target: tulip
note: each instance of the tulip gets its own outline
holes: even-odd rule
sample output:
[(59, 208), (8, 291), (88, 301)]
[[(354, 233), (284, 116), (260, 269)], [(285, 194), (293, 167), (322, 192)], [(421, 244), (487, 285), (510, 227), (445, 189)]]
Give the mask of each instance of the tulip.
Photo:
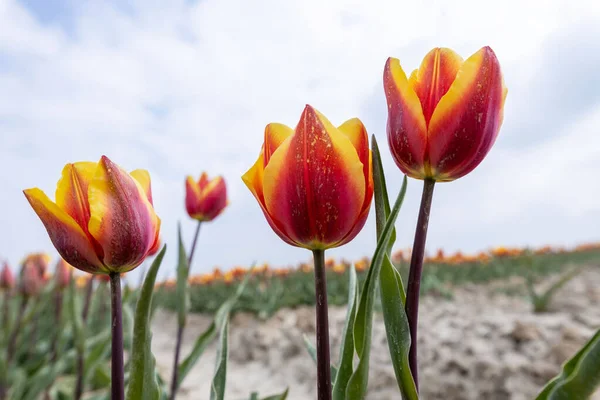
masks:
[(185, 203), (187, 212), (191, 218), (204, 222), (211, 221), (221, 214), (227, 205), (227, 191), (224, 179), (220, 176), (209, 181), (207, 173), (203, 172), (200, 178), (197, 182), (190, 176), (186, 176), (186, 196)]
[(4, 264), (1, 272), (0, 273), (0, 289), (8, 290), (9, 291), (13, 289), (15, 287), (16, 283), (15, 278), (13, 273), (7, 262), (4, 262)]
[(39, 294), (43, 287), (44, 283), (42, 276), (40, 276), (39, 271), (34, 263), (28, 262), (23, 265), (21, 273), (20, 290), (23, 296), (28, 297), (33, 297)]
[(144, 170), (134, 170), (130, 175), (103, 155), (99, 163), (83, 162), (67, 164), (64, 168), (56, 189), (56, 202), (52, 202), (39, 188), (28, 189), (23, 192), (46, 228), (52, 242), (64, 260), (76, 268), (89, 273), (96, 273), (126, 272), (135, 268), (142, 262), (155, 246), (158, 239), (160, 221), (154, 212), (149, 174)]
[(324, 251), (347, 243), (353, 239), (363, 227), (368, 215), (373, 194), (372, 164), (366, 129), (359, 119), (351, 119), (336, 128), (318, 111), (307, 105), (295, 130), (282, 124), (272, 123), (265, 127), (263, 147), (257, 161), (242, 178), (258, 202), (268, 223), (276, 234), (288, 244), (312, 250), (314, 260), (317, 322), (317, 388), (319, 400), (331, 400), (330, 362), (326, 281)]
[(243, 180), (258, 202), (268, 222), (275, 233), (288, 244), (313, 250), (323, 250), (340, 246), (352, 240), (363, 227), (368, 215), (373, 193), (371, 157), (366, 130), (361, 121), (355, 118), (347, 121), (336, 129), (319, 111), (307, 105), (295, 130), (282, 124), (272, 123), (265, 128), (264, 141), (259, 158), (250, 170), (243, 176)]
[(67, 164), (64, 168), (56, 189), (56, 202), (52, 202), (39, 188), (28, 189), (24, 191), (25, 196), (45, 226), (52, 242), (63, 259), (75, 268), (94, 274), (109, 274), (111, 286), (112, 328), (112, 399), (124, 399), (122, 308), (120, 274), (138, 267), (155, 247), (159, 238), (160, 220), (155, 213), (152, 200), (150, 176), (146, 170), (136, 170), (128, 173), (103, 155), (98, 163), (86, 162)]
[[(203, 172), (197, 182), (193, 177), (187, 175), (185, 185), (186, 193), (185, 204), (188, 215), (193, 219), (198, 220), (190, 252), (187, 259), (188, 267), (188, 271), (191, 266), (202, 223), (211, 221), (221, 214), (228, 204), (226, 184), (222, 176), (217, 177), (209, 180), (207, 173)], [(178, 322), (178, 328), (171, 382), (171, 390), (170, 399), (174, 400), (179, 386), (178, 371), (179, 357), (184, 328), (184, 321), (180, 319)]]
[(388, 108), (387, 136), (393, 157), (397, 165), (406, 175), (418, 179), (431, 179), (437, 181), (451, 181), (466, 175), (479, 165), (494, 144), (503, 120), (503, 109), (507, 92), (497, 58), (491, 48), (485, 46), (465, 61), (454, 51), (444, 48), (433, 49), (425, 57), (419, 69), (413, 71), (408, 79), (397, 58), (388, 58), (384, 72), (384, 85)]
[(386, 63), (383, 76), (384, 86), (388, 107), (387, 137), (396, 164), (406, 175), (424, 181), (423, 192), (412, 253), (406, 299), (406, 310), (411, 336), (411, 346), (409, 354), (410, 367), (415, 383), (418, 389), (417, 344), (417, 326), (420, 285), (430, 210), (435, 182), (453, 181), (467, 174), (477, 167), (488, 153), (496, 140), (503, 118), (504, 103), (507, 94), (498, 60), (491, 48), (485, 46), (465, 61), (454, 51), (444, 48), (435, 48), (426, 55), (419, 68), (407, 78), (398, 59), (389, 58)]
[[(29, 265), (36, 270), (38, 274), (42, 281), (46, 281), (48, 278), (48, 269), (50, 262), (51, 258), (48, 254), (44, 253), (30, 253), (21, 263), (22, 266)], [(21, 272), (24, 272), (24, 269), (22, 268)]]

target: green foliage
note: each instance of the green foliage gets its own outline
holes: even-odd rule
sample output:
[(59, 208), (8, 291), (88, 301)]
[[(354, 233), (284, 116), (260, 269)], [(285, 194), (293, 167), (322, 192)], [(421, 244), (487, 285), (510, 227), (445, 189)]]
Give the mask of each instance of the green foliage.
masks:
[(526, 276), (526, 282), (528, 294), (533, 306), (534, 312), (538, 313), (547, 312), (551, 302), (557, 292), (584, 269), (584, 266), (574, 266), (560, 276), (551, 284), (543, 290), (537, 291), (534, 286), (534, 279), (531, 275)]
[(156, 378), (155, 365), (155, 360), (151, 350), (151, 344), (150, 315), (153, 292), (156, 276), (166, 250), (166, 244), (157, 256), (148, 272), (141, 290), (136, 309), (134, 330), (131, 359), (129, 381), (126, 398), (129, 400), (141, 399), (156, 400), (161, 397), (160, 389)]
[(600, 329), (579, 352), (564, 364), (561, 374), (549, 382), (535, 400), (559, 400), (588, 399), (600, 385)]

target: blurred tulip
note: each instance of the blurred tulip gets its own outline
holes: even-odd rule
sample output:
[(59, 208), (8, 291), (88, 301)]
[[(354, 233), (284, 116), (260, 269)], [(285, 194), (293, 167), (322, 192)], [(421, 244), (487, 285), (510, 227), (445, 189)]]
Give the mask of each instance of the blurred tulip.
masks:
[(503, 120), (503, 109), (507, 92), (497, 58), (491, 48), (485, 46), (465, 61), (455, 52), (446, 48), (435, 48), (426, 55), (419, 68), (408, 79), (397, 58), (388, 58), (384, 72), (384, 85), (388, 106), (387, 134), (393, 157), (398, 167), (408, 176), (418, 179), (431, 179), (437, 181), (451, 181), (466, 175), (479, 165), (494, 144)]
[[(51, 259), (50, 255), (41, 252), (39, 253), (32, 253), (26, 256), (26, 257), (21, 263), (22, 266), (27, 264), (34, 268), (37, 272), (42, 281), (46, 281), (48, 278), (48, 270)], [(22, 272), (24, 271), (22, 268)]]
[(30, 262), (23, 265), (21, 273), (20, 290), (23, 296), (28, 297), (33, 297), (40, 293), (44, 282), (34, 264)]
[(0, 273), (0, 289), (12, 290), (15, 287), (16, 283), (15, 278), (13, 273), (7, 262), (4, 262), (4, 264), (1, 272)]
[(73, 269), (71, 265), (69, 265), (64, 259), (60, 259), (56, 266), (55, 274), (55, 278), (56, 284), (58, 289), (63, 289), (68, 287)]
[(207, 173), (203, 172), (200, 178), (197, 182), (189, 175), (186, 179), (186, 197), (185, 202), (187, 212), (191, 218), (204, 222), (208, 222), (212, 220), (222, 213), (228, 203), (227, 198), (227, 191), (224, 179), (219, 176), (209, 181)]
[(95, 273), (127, 272), (140, 265), (156, 245), (159, 236), (160, 220), (156, 215), (153, 207), (149, 173), (144, 170), (135, 170), (129, 174), (105, 156), (98, 162), (79, 162), (65, 166), (57, 186), (55, 204), (38, 188), (28, 189), (23, 192), (45, 226), (52, 242), (64, 260), (74, 267), (86, 272)]
[(366, 130), (359, 119), (350, 119), (336, 129), (319, 111), (307, 105), (295, 130), (282, 124), (272, 123), (266, 126), (261, 154), (253, 167), (243, 176), (243, 180), (258, 202), (273, 231), (288, 244), (313, 250), (322, 250), (340, 246), (352, 240), (362, 228), (368, 215), (373, 193), (371, 157)]

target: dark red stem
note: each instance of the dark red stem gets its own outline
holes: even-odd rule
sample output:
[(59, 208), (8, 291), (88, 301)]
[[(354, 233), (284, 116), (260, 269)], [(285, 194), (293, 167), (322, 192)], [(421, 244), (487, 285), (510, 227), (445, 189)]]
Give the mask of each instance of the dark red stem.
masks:
[(430, 179), (425, 179), (417, 224), (412, 251), (406, 298), (406, 312), (410, 328), (411, 344), (409, 355), (409, 363), (412, 374), (417, 390), (419, 386), (418, 381), (417, 339), (418, 314), (420, 287), (423, 266), (423, 262), (431, 205), (435, 181)]
[(331, 390), (330, 361), (329, 331), (328, 322), (328, 313), (327, 294), (326, 273), (324, 255), (324, 250), (313, 250), (315, 281), (316, 305), (316, 340), (317, 362), (317, 386), (318, 400), (331, 400), (332, 396)]

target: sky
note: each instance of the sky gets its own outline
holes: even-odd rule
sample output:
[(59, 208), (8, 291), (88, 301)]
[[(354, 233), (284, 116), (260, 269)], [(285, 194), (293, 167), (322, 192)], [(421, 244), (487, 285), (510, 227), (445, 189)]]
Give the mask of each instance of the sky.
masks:
[[(64, 163), (108, 157), (128, 170), (143, 168), (151, 173), (155, 207), (163, 222), (161, 237), (170, 246), (159, 277), (174, 276), (177, 223), (181, 222), (186, 247), (190, 246), (195, 224), (184, 211), (184, 181), (186, 175), (224, 175), (231, 203), (220, 217), (202, 227), (192, 273), (264, 262), (283, 268), (311, 259), (309, 252), (286, 245), (270, 229), (255, 200), (240, 177), (254, 163), (260, 149), (265, 125), (273, 121), (295, 126), (306, 103), (312, 105), (336, 124), (358, 116), (379, 141), (391, 197), (399, 191), (402, 175), (389, 154), (385, 131), (387, 112), (382, 82), (384, 62), (391, 56), (399, 58), (406, 71), (413, 70), (432, 47), (450, 47), (466, 58), (484, 45), (492, 46), (500, 61), (508, 91), (504, 123), (494, 147), (476, 171), (454, 182), (436, 185), (426, 248), (473, 252), (499, 246), (573, 245), (600, 239), (600, 5), (594, 0), (568, 0), (483, 2), (478, 0), (432, 1), (211, 0), (189, 1), (0, 0), (0, 257), (16, 266), (26, 253), (40, 250), (57, 256), (43, 226), (21, 193), (24, 188), (39, 187), (52, 197)], [(423, 182), (412, 179), (398, 220), (396, 249), (411, 247)], [(353, 242), (328, 252), (331, 256), (355, 259), (373, 254), (375, 243), (374, 209), (367, 223)]]

